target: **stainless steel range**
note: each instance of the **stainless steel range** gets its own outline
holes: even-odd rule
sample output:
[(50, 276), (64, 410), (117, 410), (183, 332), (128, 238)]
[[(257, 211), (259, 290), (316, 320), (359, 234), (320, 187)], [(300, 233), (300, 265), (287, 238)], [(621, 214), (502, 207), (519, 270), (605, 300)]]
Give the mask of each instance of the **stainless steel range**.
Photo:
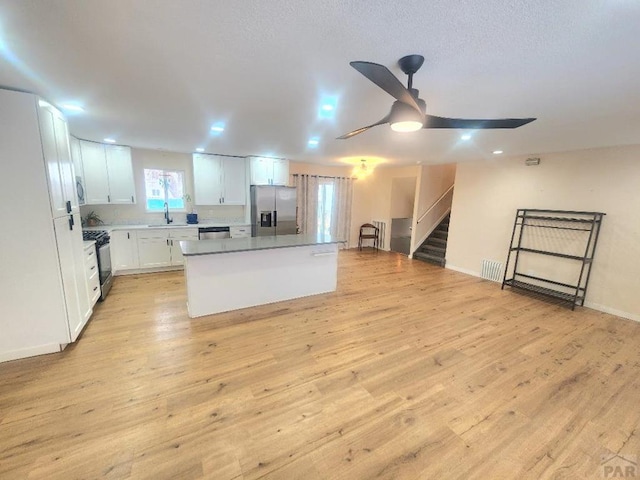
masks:
[(83, 231), (83, 240), (95, 240), (101, 288), (101, 293), (100, 300), (104, 300), (106, 297), (111, 287), (113, 278), (112, 273), (112, 268), (110, 252), (110, 238), (107, 231), (102, 230), (98, 231)]

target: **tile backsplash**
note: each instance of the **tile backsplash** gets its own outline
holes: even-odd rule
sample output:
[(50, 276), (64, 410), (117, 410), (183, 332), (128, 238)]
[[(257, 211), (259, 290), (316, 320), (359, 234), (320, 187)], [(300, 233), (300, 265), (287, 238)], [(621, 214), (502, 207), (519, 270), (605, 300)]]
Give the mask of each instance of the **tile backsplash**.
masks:
[[(85, 218), (91, 211), (98, 215), (105, 225), (135, 225), (158, 224), (163, 223), (164, 219), (163, 213), (141, 213), (140, 207), (136, 205), (85, 205), (80, 207), (81, 216)], [(247, 223), (249, 218), (245, 218), (245, 206), (204, 206), (195, 209), (195, 213), (198, 213), (198, 220), (202, 223), (207, 222), (226, 223)], [(186, 223), (186, 212), (171, 212), (171, 217), (178, 223)]]

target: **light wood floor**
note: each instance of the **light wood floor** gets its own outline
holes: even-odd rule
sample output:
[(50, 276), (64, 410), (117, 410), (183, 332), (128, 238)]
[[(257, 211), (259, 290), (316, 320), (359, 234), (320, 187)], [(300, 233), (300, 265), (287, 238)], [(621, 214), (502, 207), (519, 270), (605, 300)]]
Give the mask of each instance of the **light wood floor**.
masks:
[(0, 479), (148, 478), (153, 479), (454, 479), (601, 478), (601, 454), (640, 454), (640, 324), (586, 309), (571, 310), (500, 289), (499, 285), (387, 253), (349, 251), (340, 253), (338, 292), (192, 320), (187, 317), (182, 272), (118, 277), (107, 301), (99, 305), (81, 340), (63, 353), (0, 364)]

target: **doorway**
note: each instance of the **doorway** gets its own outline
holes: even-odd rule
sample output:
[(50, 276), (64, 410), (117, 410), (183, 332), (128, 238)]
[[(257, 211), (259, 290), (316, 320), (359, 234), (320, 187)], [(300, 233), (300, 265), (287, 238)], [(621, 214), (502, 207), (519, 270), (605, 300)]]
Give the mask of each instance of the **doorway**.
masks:
[(411, 240), (411, 232), (413, 217), (415, 193), (417, 177), (392, 178), (391, 199), (391, 227), (390, 250), (407, 255), (410, 253)]

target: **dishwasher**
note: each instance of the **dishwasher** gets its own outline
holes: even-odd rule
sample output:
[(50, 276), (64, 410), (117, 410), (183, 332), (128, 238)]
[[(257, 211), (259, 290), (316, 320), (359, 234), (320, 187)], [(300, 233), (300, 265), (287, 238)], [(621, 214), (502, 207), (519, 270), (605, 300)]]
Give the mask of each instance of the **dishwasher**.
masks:
[(230, 238), (230, 229), (227, 225), (226, 227), (202, 227), (198, 228), (198, 236), (199, 240), (210, 239), (219, 239)]

